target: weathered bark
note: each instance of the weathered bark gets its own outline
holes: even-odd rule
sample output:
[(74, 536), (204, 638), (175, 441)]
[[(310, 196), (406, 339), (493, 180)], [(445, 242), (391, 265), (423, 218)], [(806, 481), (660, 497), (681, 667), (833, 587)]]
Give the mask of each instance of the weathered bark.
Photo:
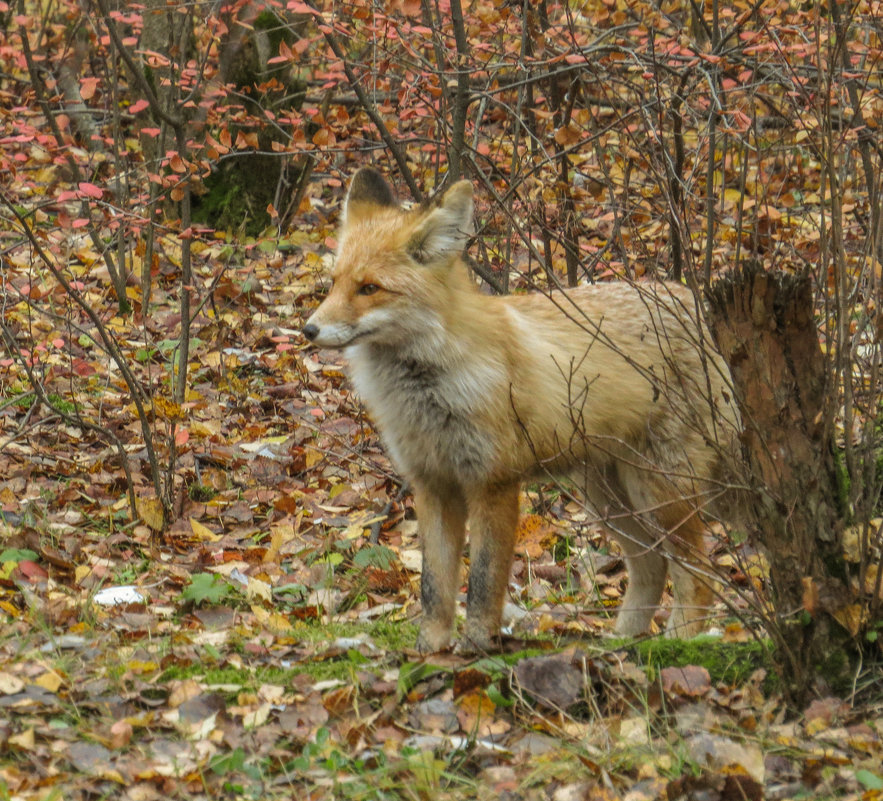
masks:
[[(278, 223), (284, 231), (288, 218), (297, 211), (316, 161), (310, 152), (296, 158), (285, 156), (294, 134), (291, 124), (282, 122), (292, 109), (301, 109), (306, 86), (287, 63), (273, 63), (282, 43), (290, 47), (304, 32), (309, 22), (305, 15), (295, 15), (288, 19), (259, 3), (251, 3), (224, 18), (230, 32), (222, 40), (220, 59), (220, 78), (222, 83), (236, 88), (228, 100), (235, 106), (244, 105), (247, 112), (230, 131), (235, 139), (239, 133), (255, 137), (257, 145), (254, 151), (240, 150), (215, 163), (194, 206), (194, 219), (216, 228), (256, 235), (273, 222), (267, 209), (271, 204), (281, 216)], [(307, 121), (303, 138), (310, 140), (318, 129), (317, 125)], [(327, 101), (322, 108), (321, 120), (327, 112)]]
[(856, 645), (854, 634), (836, 621), (847, 622), (852, 601), (842, 550), (842, 525), (832, 425), (837, 395), (819, 342), (810, 277), (765, 271), (748, 264), (715, 283), (708, 293), (711, 330), (730, 369), (743, 421), (743, 449), (749, 473), (751, 520), (770, 561), (771, 607), (768, 623), (787, 694), (794, 703), (802, 703), (820, 679), (842, 679)]
[[(180, 66), (186, 63), (188, 46), (192, 38), (193, 22), (192, 15), (179, 13), (180, 9), (162, 0), (146, 0), (142, 14), (143, 25), (138, 48), (144, 53), (159, 53), (170, 59), (172, 65)], [(178, 112), (177, 105), (180, 99), (179, 75), (173, 66), (158, 64), (150, 66), (148, 57), (142, 56), (141, 70), (154, 93), (161, 109), (169, 115), (176, 116)], [(150, 165), (158, 164), (166, 149), (172, 145), (151, 135), (142, 135), (141, 139), (145, 160)]]

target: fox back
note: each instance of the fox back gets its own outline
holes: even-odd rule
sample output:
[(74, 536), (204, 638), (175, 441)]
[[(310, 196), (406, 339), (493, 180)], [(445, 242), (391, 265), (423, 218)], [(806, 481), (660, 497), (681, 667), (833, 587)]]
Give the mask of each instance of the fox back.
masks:
[[(355, 175), (345, 202), (332, 290), (305, 326), (304, 334), (318, 345), (345, 348), (356, 388), (364, 400), (396, 465), (416, 487), (426, 563), (439, 548), (427, 536), (440, 540), (447, 565), (462, 546), (461, 517), (472, 517), (472, 565), (466, 634), (475, 646), (486, 647), (495, 638), (515, 534), (483, 518), (502, 492), (517, 507), (518, 486), (526, 478), (565, 474), (578, 482), (591, 506), (606, 516), (628, 559), (631, 581), (617, 628), (634, 634), (648, 627), (666, 579), (666, 560), (648, 546), (661, 542), (668, 557), (702, 567), (700, 512), (721, 490), (721, 461), (731, 449), (739, 418), (729, 396), (727, 370), (704, 336), (691, 292), (670, 284), (600, 284), (557, 293), (488, 297), (478, 292), (460, 256), (472, 232), (472, 187), (465, 181), (455, 184), (434, 207), (403, 211), (385, 181), (371, 169)], [(424, 565), (424, 624), (418, 644), (427, 651), (446, 645), (453, 614), (452, 589), (433, 586), (427, 602), (427, 582), (445, 584), (444, 566)], [(711, 599), (694, 572), (686, 571), (674, 593), (685, 597), (670, 621), (693, 632), (698, 626), (686, 607), (698, 595), (706, 606)], [(505, 567), (477, 576), (476, 545)], [(443, 517), (425, 525), (420, 496)]]

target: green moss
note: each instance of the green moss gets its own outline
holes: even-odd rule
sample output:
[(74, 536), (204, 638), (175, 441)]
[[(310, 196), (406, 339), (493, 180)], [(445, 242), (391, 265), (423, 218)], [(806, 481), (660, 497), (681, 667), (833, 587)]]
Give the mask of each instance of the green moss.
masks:
[[(269, 51), (274, 54), (278, 54), (280, 44), (284, 42), (288, 45), (293, 44), (295, 38), (293, 33), (283, 20), (270, 10), (263, 10), (255, 19), (253, 25), (254, 29), (266, 32), (269, 43)], [(272, 72), (280, 72), (289, 67), (284, 62), (282, 66), (273, 68)]]
[[(0, 402), (0, 410), (9, 406), (15, 406), (23, 410), (28, 410), (32, 407), (36, 400), (36, 394), (33, 392), (25, 392), (21, 393), (11, 393), (10, 397)], [(57, 394), (52, 393), (46, 396), (49, 404), (52, 409), (63, 414), (71, 414), (75, 412), (77, 408), (75, 403), (68, 400)]]
[[(293, 193), (308, 174), (305, 159), (293, 160), (281, 153), (273, 154), (275, 142), (289, 149), (291, 126), (280, 122), (292, 110), (300, 110), (306, 93), (307, 83), (293, 72), (290, 62), (266, 63), (278, 54), (281, 42), (292, 46), (296, 37), (295, 31), (271, 10), (264, 10), (255, 19), (252, 30), (243, 36), (231, 57), (230, 71), (225, 80), (235, 85), (238, 91), (231, 98), (232, 103), (244, 106), (250, 117), (229, 131), (235, 137), (241, 132), (257, 135), (257, 152), (237, 152), (218, 162), (204, 182), (204, 194), (193, 199), (193, 221), (239, 235), (257, 236), (272, 223), (267, 207), (274, 201), (282, 212), (292, 197), (287, 193), (278, 199), (276, 195), (283, 169), (287, 168), (285, 184)], [(308, 122), (306, 134), (309, 139), (315, 131)]]
[[(281, 156), (244, 152), (220, 162), (204, 182), (205, 194), (194, 198), (193, 219), (217, 230), (228, 231), (237, 236), (257, 236), (269, 226), (271, 221), (267, 208), (274, 200), (283, 162)], [(305, 168), (304, 164), (288, 164), (289, 185), (299, 185)]]
[(209, 486), (196, 483), (192, 483), (188, 488), (188, 496), (195, 502), (200, 502), (204, 503), (210, 501), (217, 495), (217, 491), (213, 488)]
[(845, 647), (837, 647), (832, 643), (832, 647), (826, 650), (821, 659), (814, 667), (814, 671), (817, 676), (822, 677), (835, 693), (843, 693), (849, 691), (855, 676), (855, 667)]
[(708, 669), (712, 682), (723, 682), (734, 686), (744, 683), (758, 668), (764, 668), (772, 676), (771, 644), (760, 641), (752, 641), (744, 643), (730, 643), (711, 636), (702, 636), (687, 640), (655, 638), (634, 643), (631, 647), (643, 663), (655, 671), (665, 667), (683, 667), (689, 665), (698, 665)]

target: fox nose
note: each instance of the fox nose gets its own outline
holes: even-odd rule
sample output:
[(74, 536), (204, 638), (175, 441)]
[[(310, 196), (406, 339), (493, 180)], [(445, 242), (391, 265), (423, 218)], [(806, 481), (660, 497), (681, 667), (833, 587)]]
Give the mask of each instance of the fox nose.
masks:
[(307, 323), (302, 330), (303, 335), (309, 340), (312, 341), (318, 336), (319, 332), (319, 327), (316, 325), (311, 323)]

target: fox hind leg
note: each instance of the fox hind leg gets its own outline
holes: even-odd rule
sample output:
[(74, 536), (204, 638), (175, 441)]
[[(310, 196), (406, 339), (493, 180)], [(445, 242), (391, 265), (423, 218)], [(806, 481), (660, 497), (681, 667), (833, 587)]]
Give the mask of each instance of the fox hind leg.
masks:
[(673, 511), (677, 512), (680, 519), (675, 521), (667, 542), (667, 550), (675, 557), (670, 562), (674, 601), (666, 632), (667, 636), (680, 637), (693, 637), (705, 628), (708, 615), (714, 601), (714, 582), (709, 578), (710, 564), (705, 545), (706, 527), (695, 510), (686, 509), (684, 504), (679, 504)]
[[(708, 613), (714, 602), (714, 588), (708, 577), (708, 564), (704, 543), (705, 526), (695, 512), (691, 513), (682, 503), (667, 514), (656, 514), (658, 526), (639, 518), (620, 520), (614, 536), (623, 551), (628, 574), (628, 585), (615, 627), (616, 633), (625, 636), (636, 636), (647, 632), (660, 603), (667, 576), (672, 578), (673, 603), (665, 634), (671, 637), (693, 637), (704, 629)], [(673, 524), (667, 532), (665, 523)]]
[(667, 559), (655, 546), (658, 537), (654, 538), (653, 531), (646, 522), (638, 518), (625, 518), (617, 522), (616, 530), (612, 530), (613, 536), (623, 552), (627, 571), (628, 585), (616, 620), (615, 631), (618, 635), (634, 637), (646, 633), (660, 604), (667, 576)]

